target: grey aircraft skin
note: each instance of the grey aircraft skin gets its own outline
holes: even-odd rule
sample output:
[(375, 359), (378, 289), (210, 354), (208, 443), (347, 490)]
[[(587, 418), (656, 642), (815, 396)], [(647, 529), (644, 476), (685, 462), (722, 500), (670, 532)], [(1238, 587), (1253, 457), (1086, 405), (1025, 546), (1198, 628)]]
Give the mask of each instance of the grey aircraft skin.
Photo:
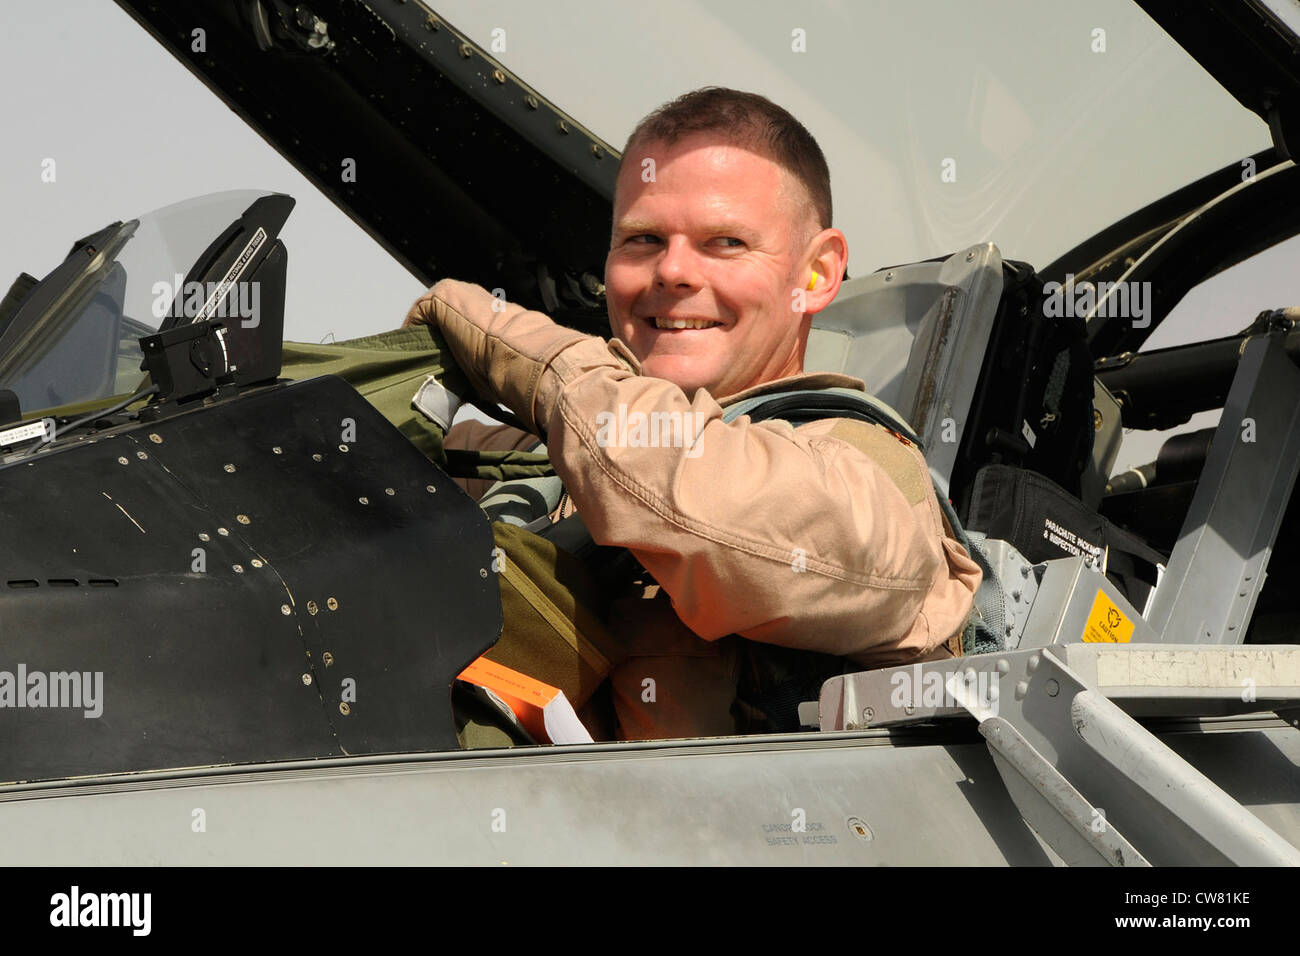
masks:
[[(719, 738), (458, 750), (451, 700), (456, 675), (494, 642), (502, 626), (488, 519), (423, 452), (339, 376), (277, 382), (286, 252), (277, 235), (294, 202), (275, 194), (204, 197), (190, 221), (210, 224), (176, 269), (207, 292), (190, 312), (179, 289), (156, 329), (130, 308), (132, 260), (154, 218), (115, 223), (81, 240), (50, 277), (21, 277), (0, 305), (0, 437), (3, 656), (0, 667), (0, 841), (11, 864), (227, 864), (1289, 865), (1300, 864), (1300, 594), (1289, 582), (1300, 565), (1295, 479), (1300, 467), (1300, 311), (1292, 302), (1244, 319), (1240, 335), (1138, 354), (1140, 346), (1192, 286), (1300, 231), (1300, 38), (1264, 3), (1192, 5), (1146, 0), (1138, 4), (1273, 132), (1249, 182), (1231, 165), (1155, 201), (1039, 268), (1004, 258), (993, 241), (852, 278), (814, 323), (806, 368), (856, 374), (910, 426), (986, 572), (981, 651), (956, 660), (846, 674), (828, 679), (789, 732)], [(449, 276), (517, 290), (511, 298), (580, 329), (606, 332), (601, 276), (618, 154), (421, 3), (118, 0), (126, 11), (423, 282)], [(1110, 477), (1123, 428), (1161, 429), (1222, 407), (1218, 428), (1171, 445), (1139, 475)], [(340, 127), (384, 174), (346, 185), (331, 179)], [(233, 283), (261, 282), (257, 313), (214, 314)], [(1140, 282), (1151, 291), (1149, 325), (1105, 307)], [(80, 709), (41, 709), (75, 671)], [(191, 57), (187, 40), (196, 23), (227, 56)], [(332, 688), (344, 668), (370, 696), (354, 708)], [(51, 679), (38, 698), (9, 673), (20, 664)], [(122, 701), (92, 717), (96, 673)], [(143, 360), (154, 390), (124, 408)], [(198, 546), (217, 574), (174, 565)], [(1062, 299), (1088, 286), (1081, 315), (1063, 316)], [(351, 421), (373, 441), (339, 441), (338, 422)], [(1273, 441), (1242, 441), (1244, 421)]]

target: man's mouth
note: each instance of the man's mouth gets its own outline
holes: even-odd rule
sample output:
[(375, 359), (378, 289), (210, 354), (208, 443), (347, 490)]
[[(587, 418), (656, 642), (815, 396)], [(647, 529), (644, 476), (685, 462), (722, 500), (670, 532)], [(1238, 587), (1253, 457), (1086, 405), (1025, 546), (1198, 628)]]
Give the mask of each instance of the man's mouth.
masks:
[(653, 316), (645, 319), (657, 329), (664, 330), (684, 330), (689, 329), (696, 330), (709, 328), (722, 325), (721, 322), (706, 319), (690, 318), (668, 318)]

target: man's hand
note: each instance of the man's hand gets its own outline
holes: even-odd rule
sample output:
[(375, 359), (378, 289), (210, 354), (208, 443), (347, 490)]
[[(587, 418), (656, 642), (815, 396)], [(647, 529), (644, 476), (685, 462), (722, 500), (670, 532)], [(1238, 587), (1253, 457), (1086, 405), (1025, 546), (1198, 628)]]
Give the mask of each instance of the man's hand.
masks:
[(480, 286), (448, 279), (440, 280), (410, 308), (403, 325), (428, 325), (440, 332), (456, 362), (465, 373), (474, 389), (486, 398), (504, 403), (536, 434), (541, 435), (546, 422), (536, 421), (535, 397), (541, 377), (555, 356), (570, 346), (593, 337), (559, 326), (545, 315), (499, 299)]

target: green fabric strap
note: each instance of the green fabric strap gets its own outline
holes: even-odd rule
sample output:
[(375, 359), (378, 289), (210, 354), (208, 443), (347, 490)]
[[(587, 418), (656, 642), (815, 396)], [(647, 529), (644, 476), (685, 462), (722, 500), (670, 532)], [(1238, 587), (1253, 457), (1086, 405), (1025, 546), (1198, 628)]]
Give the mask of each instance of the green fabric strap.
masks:
[(401, 328), (376, 335), (330, 344), (284, 342), (281, 378), (299, 380), (324, 375), (336, 375), (346, 380), (423, 453), (438, 464), (446, 466), (442, 431), (411, 406), (412, 397), (430, 373), (449, 391), (462, 396), (471, 393), (468, 380), (450, 357), (450, 352), (440, 334), (431, 325)]
[(479, 451), (464, 449), (446, 449), (446, 471), (452, 476), (462, 478), (474, 478), (492, 481), (504, 481), (520, 479), (543, 478), (554, 476), (555, 472), (546, 454), (513, 450), (497, 451)]

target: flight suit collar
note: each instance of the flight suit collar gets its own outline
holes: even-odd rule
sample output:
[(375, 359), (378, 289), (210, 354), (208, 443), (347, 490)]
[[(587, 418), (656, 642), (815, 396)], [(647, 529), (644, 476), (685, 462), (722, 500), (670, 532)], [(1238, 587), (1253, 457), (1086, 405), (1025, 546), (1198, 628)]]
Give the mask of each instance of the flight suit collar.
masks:
[[(824, 372), (808, 372), (759, 384), (731, 395), (716, 398), (719, 405), (724, 407), (754, 396), (779, 392), (806, 389), (846, 388), (865, 392), (866, 388), (863, 380), (842, 373)], [(642, 374), (640, 363), (633, 355), (627, 345), (618, 338), (609, 340), (610, 351), (625, 362), (631, 370), (638, 374)]]

